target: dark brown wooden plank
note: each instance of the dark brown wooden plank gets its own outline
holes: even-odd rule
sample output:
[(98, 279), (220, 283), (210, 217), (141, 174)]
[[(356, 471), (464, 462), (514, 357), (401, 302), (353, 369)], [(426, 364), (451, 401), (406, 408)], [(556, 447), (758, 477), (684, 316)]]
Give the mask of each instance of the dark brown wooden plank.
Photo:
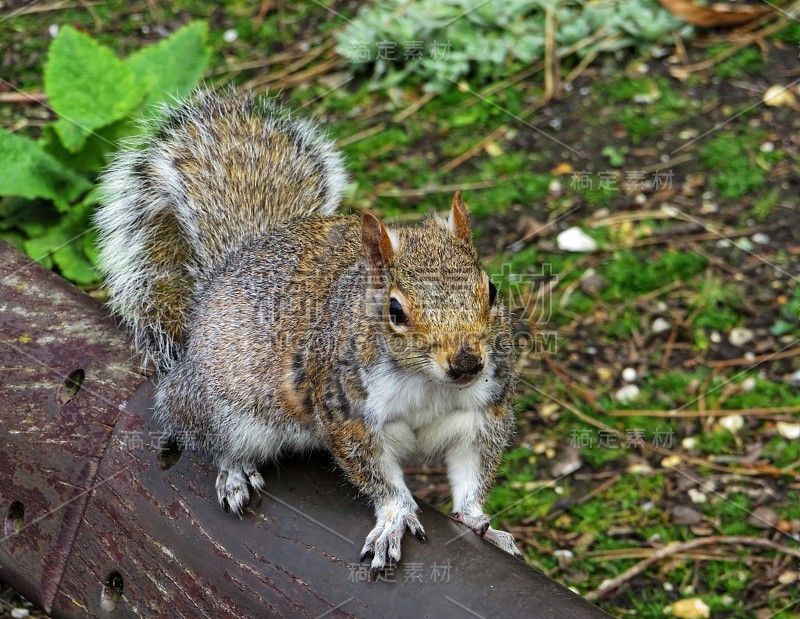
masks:
[[(410, 536), (403, 544), (404, 560), (386, 580), (368, 583), (366, 569), (356, 563), (361, 543), (373, 524), (372, 512), (324, 455), (290, 458), (263, 469), (268, 491), (255, 499), (242, 519), (223, 512), (214, 499), (214, 470), (203, 453), (185, 452), (175, 462), (166, 460), (160, 448), (161, 433), (151, 419), (153, 385), (148, 380), (133, 394), (141, 379), (134, 370), (126, 340), (94, 301), (39, 266), (32, 265), (7, 247), (0, 247), (0, 343), (0, 371), (4, 372), (0, 395), (0, 496), (6, 511), (14, 500), (26, 503), (22, 530), (0, 543), (0, 576), (55, 617), (453, 617), (600, 617), (606, 615), (580, 597), (480, 539), (432, 507), (420, 503), (429, 539), (425, 545)], [(87, 374), (81, 388), (71, 400), (63, 378), (79, 367)]]
[[(133, 370), (125, 337), (89, 296), (0, 240), (0, 458), (0, 508), (5, 521), (0, 552), (0, 577), (45, 610), (51, 605), (88, 498), (85, 491), (94, 482), (98, 467), (119, 413), (117, 406), (143, 379)], [(79, 368), (86, 378), (73, 398), (63, 381)], [(8, 536), (20, 526), (24, 527), (20, 534)], [(25, 516), (18, 518), (21, 505)]]

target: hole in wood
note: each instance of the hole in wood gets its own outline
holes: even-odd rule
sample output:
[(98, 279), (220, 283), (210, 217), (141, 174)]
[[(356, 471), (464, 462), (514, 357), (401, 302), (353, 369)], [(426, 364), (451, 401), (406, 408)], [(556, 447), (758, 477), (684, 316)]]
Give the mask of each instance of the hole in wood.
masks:
[(171, 438), (162, 448), (157, 455), (158, 465), (161, 470), (167, 470), (176, 465), (180, 458), (183, 450), (175, 438)]
[(23, 504), (18, 501), (11, 502), (4, 524), (4, 532), (6, 536), (10, 536), (18, 534), (22, 529), (24, 525), (24, 517), (25, 509)]
[(76, 396), (80, 389), (85, 377), (85, 373), (84, 370), (79, 368), (71, 372), (66, 378), (60, 388), (59, 398), (62, 404), (66, 404)]
[(107, 578), (102, 591), (100, 604), (102, 609), (106, 611), (112, 611), (116, 609), (117, 604), (123, 596), (123, 578), (119, 572), (114, 571)]

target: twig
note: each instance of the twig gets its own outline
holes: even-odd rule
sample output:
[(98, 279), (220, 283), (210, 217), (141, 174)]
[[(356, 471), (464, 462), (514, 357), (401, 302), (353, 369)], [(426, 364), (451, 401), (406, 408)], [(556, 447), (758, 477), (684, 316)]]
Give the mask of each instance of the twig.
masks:
[(612, 477), (611, 477), (589, 492), (581, 496), (572, 504), (565, 508), (559, 508), (548, 514), (545, 518), (545, 520), (550, 521), (558, 516), (568, 509), (570, 509), (583, 504), (603, 493), (617, 483), (621, 479), (622, 475), (620, 474), (616, 474)]
[(595, 601), (607, 595), (628, 581), (641, 573), (653, 564), (665, 558), (702, 546), (716, 544), (739, 544), (760, 546), (781, 552), (800, 559), (800, 550), (788, 548), (770, 540), (755, 537), (739, 536), (710, 536), (695, 539), (680, 543), (673, 543), (656, 550), (651, 556), (641, 561), (615, 578), (602, 582), (598, 588), (585, 594), (585, 598), (591, 601)]
[(493, 187), (498, 184), (507, 182), (512, 179), (506, 178), (494, 179), (496, 180), (474, 182), (470, 183), (459, 183), (444, 185), (436, 185), (424, 187), (417, 189), (401, 190), (403, 189), (394, 189), (378, 192), (375, 197), (422, 197), (434, 193), (451, 193), (457, 191), (481, 189)]
[(0, 103), (44, 103), (48, 101), (48, 95), (42, 92), (26, 92), (22, 93), (14, 92), (9, 92), (5, 93), (0, 93)]
[(385, 123), (380, 123), (350, 136), (337, 140), (337, 147), (343, 147), (375, 134), (379, 133), (385, 129), (386, 127)]
[(631, 417), (635, 416), (648, 417), (679, 418), (710, 417), (719, 417), (732, 415), (753, 416), (759, 416), (789, 414), (800, 412), (800, 406), (786, 406), (782, 407), (774, 407), (770, 408), (766, 407), (746, 409), (689, 410), (664, 411), (648, 410), (644, 409), (636, 410), (611, 410), (607, 411), (607, 415), (618, 417)]
[(675, 67), (669, 71), (675, 78), (688, 77), (689, 74), (708, 69), (735, 54), (743, 48), (748, 46), (758, 40), (768, 36), (781, 29), (786, 25), (788, 18), (783, 17), (779, 17), (776, 22), (749, 36), (733, 44), (722, 52), (711, 58), (694, 64), (681, 67)]
[(426, 93), (411, 105), (407, 107), (395, 115), (391, 120), (396, 123), (401, 122), (415, 113), (435, 97), (438, 93), (435, 91), (431, 91)]
[(659, 367), (663, 371), (668, 367), (669, 361), (673, 351), (679, 329), (682, 325), (682, 322), (676, 322), (672, 327), (664, 349), (664, 353)]
[(555, 36), (556, 26), (556, 18), (552, 3), (546, 3), (545, 8), (545, 31), (544, 52), (545, 56), (544, 63), (545, 68), (544, 72), (545, 84), (544, 98), (548, 100), (555, 96), (559, 89), (559, 69), (558, 56), (556, 52)]
[(707, 361), (706, 364), (712, 367), (721, 368), (745, 365), (753, 365), (766, 360), (775, 360), (797, 356), (800, 352), (800, 348), (794, 348), (792, 349), (776, 353), (769, 353), (747, 358), (743, 357), (734, 359), (722, 360), (715, 360)]

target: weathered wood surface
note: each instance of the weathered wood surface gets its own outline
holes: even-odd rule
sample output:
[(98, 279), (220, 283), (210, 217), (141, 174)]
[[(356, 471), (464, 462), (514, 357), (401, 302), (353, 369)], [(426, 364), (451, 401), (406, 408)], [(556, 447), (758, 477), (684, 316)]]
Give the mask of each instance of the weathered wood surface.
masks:
[[(371, 509), (359, 499), (326, 457), (294, 458), (263, 469), (268, 491), (253, 501), (242, 519), (224, 513), (214, 500), (214, 471), (203, 454), (186, 452), (171, 458), (160, 447), (161, 433), (151, 420), (152, 384), (138, 374), (125, 337), (96, 301), (0, 242), (0, 442), (0, 497), (6, 521), (0, 551), (0, 577), (55, 617), (463, 617), (602, 617), (606, 615), (580, 597), (480, 539), (430, 506), (420, 503), (429, 541), (423, 545), (410, 535), (403, 543), (403, 562), (383, 580), (367, 582), (365, 569), (357, 565), (358, 551), (373, 523)], [(74, 394), (79, 368), (86, 378)]]

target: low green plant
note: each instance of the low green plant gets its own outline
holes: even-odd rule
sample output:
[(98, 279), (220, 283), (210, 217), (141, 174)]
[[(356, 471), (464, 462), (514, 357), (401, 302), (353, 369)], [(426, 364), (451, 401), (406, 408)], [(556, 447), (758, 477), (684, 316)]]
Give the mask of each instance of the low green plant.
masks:
[[(753, 47), (745, 49), (722, 61), (715, 67), (715, 74), (720, 77), (737, 79), (750, 75), (756, 75), (764, 66), (764, 62), (760, 50)], [(712, 48), (709, 52), (709, 56), (714, 56), (728, 48), (723, 45), (720, 49)]]
[(209, 57), (206, 23), (193, 22), (157, 44), (143, 49), (124, 59), (119, 58), (108, 48), (70, 26), (62, 27), (50, 46), (44, 76), (44, 89), (56, 119), (44, 127), (38, 141), (0, 129), (0, 157), (4, 162), (0, 175), (0, 237), (10, 242), (50, 268), (56, 266), (65, 277), (78, 284), (89, 285), (98, 281), (99, 275), (94, 266), (94, 245), (91, 230), (91, 215), (99, 195), (93, 188), (100, 170), (104, 167), (122, 139), (130, 137), (144, 130), (137, 120), (154, 115), (159, 105), (171, 97), (186, 95), (194, 88), (206, 67)]
[[(409, 77), (421, 79), (426, 90), (440, 92), (453, 88), (452, 83), (472, 74), (480, 81), (509, 75), (543, 57), (546, 37), (545, 12), (547, 0), (519, 0), (477, 3), (472, 0), (424, 0), (414, 3), (403, 0), (389, 0), (373, 6), (363, 6), (359, 12), (337, 36), (337, 52), (349, 60), (353, 69), (371, 68), (376, 79), (375, 89), (399, 83)], [(573, 0), (559, 3), (554, 9), (555, 43), (561, 50), (585, 40), (577, 53), (580, 58), (598, 52), (614, 52), (627, 48), (643, 50), (667, 35), (690, 36), (693, 30), (653, 0), (630, 3), (599, 3), (588, 0)]]
[[(712, 179), (712, 183), (719, 191), (721, 196), (727, 198), (738, 198), (765, 185), (767, 172), (756, 161), (759, 141), (758, 136), (749, 135), (745, 136), (739, 136), (723, 133), (709, 142), (700, 153), (700, 160), (708, 168), (716, 172), (716, 176)], [(773, 153), (771, 157), (761, 156), (762, 162), (768, 166), (783, 154), (776, 150), (777, 155)]]

